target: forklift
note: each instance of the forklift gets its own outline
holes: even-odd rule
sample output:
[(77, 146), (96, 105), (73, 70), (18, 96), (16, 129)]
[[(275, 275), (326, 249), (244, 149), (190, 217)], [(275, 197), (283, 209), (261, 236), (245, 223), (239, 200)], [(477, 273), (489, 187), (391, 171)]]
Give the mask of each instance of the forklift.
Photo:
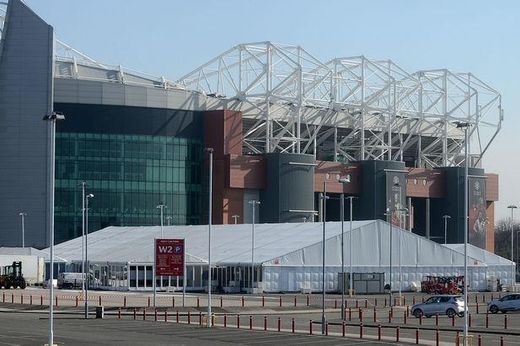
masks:
[(0, 288), (11, 289), (11, 288), (18, 289), (16, 288), (25, 289), (26, 287), (26, 282), (22, 274), (22, 261), (15, 261), (9, 266), (5, 266), (2, 268), (2, 272), (0, 276)]

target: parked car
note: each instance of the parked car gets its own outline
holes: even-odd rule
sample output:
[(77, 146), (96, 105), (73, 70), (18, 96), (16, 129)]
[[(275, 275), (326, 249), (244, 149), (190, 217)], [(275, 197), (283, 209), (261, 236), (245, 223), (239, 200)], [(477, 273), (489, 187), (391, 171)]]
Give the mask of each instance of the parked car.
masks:
[(520, 310), (520, 294), (510, 294), (498, 299), (491, 300), (488, 304), (488, 311), (494, 314), (498, 313), (499, 311), (503, 313), (509, 311)]
[(442, 315), (447, 315), (451, 317), (456, 315), (460, 317), (464, 316), (464, 305), (465, 305), (463, 297), (458, 295), (440, 295), (436, 296), (429, 297), (424, 303), (419, 303), (412, 306), (411, 312), (416, 318), (420, 318), (421, 316), (430, 317), (437, 314)]

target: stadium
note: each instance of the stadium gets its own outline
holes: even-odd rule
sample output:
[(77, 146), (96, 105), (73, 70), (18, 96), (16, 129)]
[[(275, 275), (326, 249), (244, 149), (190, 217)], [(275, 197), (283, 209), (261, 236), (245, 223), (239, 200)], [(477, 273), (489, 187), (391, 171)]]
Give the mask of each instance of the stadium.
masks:
[[(41, 248), (48, 246), (49, 216), (50, 133), (48, 124), (40, 119), (56, 111), (66, 116), (56, 124), (55, 223), (56, 243), (81, 236), (82, 181), (93, 196), (89, 213), (90, 233), (111, 226), (149, 226), (161, 224), (158, 205), (162, 205), (169, 225), (207, 225), (208, 155), (204, 148), (213, 148), (213, 224), (251, 223), (253, 214), (250, 200), (260, 201), (255, 220), (261, 223), (339, 221), (341, 196), (347, 197), (343, 210), (347, 216), (352, 202), (353, 220), (385, 220), (437, 243), (462, 243), (464, 238), (464, 165), (469, 165), (469, 238), (472, 245), (494, 252), (494, 202), (498, 200), (498, 176), (482, 168), (482, 159), (500, 130), (503, 117), (500, 93), (471, 73), (461, 73), (443, 69), (408, 71), (391, 60), (372, 59), (363, 56), (331, 58), (323, 61), (301, 46), (264, 42), (238, 44), (175, 80), (152, 76), (121, 66), (112, 66), (90, 57), (56, 38), (52, 27), (19, 0), (12, 0), (2, 8), (2, 29), (0, 67), (0, 154), (1, 158), (0, 243), (5, 246), (21, 246), (19, 212), (28, 213), (25, 222), (25, 245)], [(319, 196), (325, 192), (329, 200), (324, 204)], [(465, 146), (470, 156), (465, 161)]]

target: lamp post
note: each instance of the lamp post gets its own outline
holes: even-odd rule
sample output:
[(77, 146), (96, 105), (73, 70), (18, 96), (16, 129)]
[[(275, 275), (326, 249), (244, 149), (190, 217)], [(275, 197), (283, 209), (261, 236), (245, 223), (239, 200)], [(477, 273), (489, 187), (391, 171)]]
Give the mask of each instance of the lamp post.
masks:
[(451, 219), (451, 216), (449, 215), (443, 215), (442, 217), (444, 220), (444, 244), (447, 244), (447, 225), (448, 219)]
[[(517, 273), (518, 271), (518, 263), (520, 260), (520, 250), (519, 245), (520, 231), (517, 230), (516, 234), (516, 238), (517, 260), (516, 264), (517, 268)], [(515, 277), (515, 285), (516, 283), (516, 275)]]
[(254, 244), (255, 238), (254, 234), (255, 228), (255, 219), (256, 205), (260, 205), (260, 201), (255, 200), (251, 200), (247, 203), (251, 204), (252, 208), (252, 218), (251, 239), (252, 239), (251, 246), (251, 292), (253, 295), (254, 279)]
[(468, 178), (469, 155), (468, 150), (468, 129), (470, 124), (466, 122), (459, 122), (455, 125), (460, 129), (464, 129), (464, 144), (465, 148), (464, 175), (464, 327), (463, 331), (464, 335), (464, 341), (463, 346), (467, 346), (468, 332), (468, 263), (467, 257), (468, 247)]
[[(345, 320), (345, 297), (344, 293), (345, 287), (344, 288), (345, 278), (345, 274), (344, 251), (344, 193), (341, 193), (340, 204), (341, 231), (341, 264), (342, 268), (341, 303), (341, 316), (342, 320)], [(346, 176), (348, 177), (338, 179), (338, 183), (339, 182), (343, 184), (347, 184), (350, 183), (350, 175)], [(352, 280), (352, 278), (349, 279)]]
[(171, 226), (171, 224), (172, 216), (167, 216), (165, 217), (167, 221), (167, 225), (170, 226)]
[(511, 267), (512, 281), (512, 285), (514, 285), (516, 281), (515, 272), (514, 255), (513, 257), (514, 249), (514, 230), (513, 232), (514, 226), (514, 214), (513, 216), (514, 209), (519, 208), (515, 205), (509, 205), (507, 208), (511, 209), (510, 230), (511, 228)]
[(160, 218), (161, 234), (161, 238), (164, 238), (163, 228), (164, 224), (164, 209), (168, 207), (165, 204), (161, 203), (155, 207), (158, 209), (160, 209)]
[(24, 220), (27, 213), (23, 212), (20, 212), (19, 215), (21, 218), (21, 230), (22, 244), (22, 248), (25, 248), (25, 224)]
[(329, 197), (326, 194), (326, 182), (324, 179), (323, 186), (323, 193), (319, 196), (322, 201), (322, 211), (323, 223), (322, 246), (322, 314), (321, 318), (322, 326), (322, 334), (325, 335), (326, 328), (325, 323), (326, 325), (325, 312), (325, 258), (326, 244), (325, 246), (326, 238), (326, 201)]
[(87, 185), (85, 181), (82, 181), (80, 184), (82, 188), (82, 296), (84, 300), (85, 298), (86, 274), (85, 267), (85, 212), (85, 203), (86, 185)]
[(209, 155), (209, 180), (208, 203), (208, 294), (207, 325), (208, 329), (212, 327), (211, 319), (212, 321), (211, 302), (211, 248), (211, 237), (212, 215), (212, 192), (213, 184), (212, 186), (213, 172), (213, 148), (205, 148)]
[(43, 117), (43, 120), (48, 121), (50, 129), (49, 132), (50, 136), (49, 141), (50, 149), (49, 158), (50, 156), (49, 171), (49, 180), (48, 184), (49, 188), (49, 216), (49, 243), (50, 247), (49, 251), (50, 263), (49, 277), (50, 281), (49, 290), (49, 322), (48, 343), (50, 346), (54, 345), (53, 340), (54, 340), (53, 325), (53, 317), (54, 309), (53, 311), (54, 289), (53, 283), (54, 275), (54, 212), (55, 180), (55, 145), (56, 123), (57, 121), (66, 119), (64, 115), (56, 112), (53, 112)]
[(238, 215), (232, 215), (232, 217), (235, 225), (236, 224), (238, 223), (238, 220), (240, 216)]
[(390, 232), (389, 235), (389, 244), (390, 248), (389, 257), (389, 303), (391, 308), (393, 306), (392, 285), (392, 236), (393, 230), (392, 215), (392, 211), (390, 208), (386, 208), (386, 213), (383, 214), (387, 217), (387, 221), (389, 221)]
[(349, 196), (349, 211), (350, 215), (349, 224), (350, 224), (349, 229), (349, 278), (350, 276), (349, 283), (349, 296), (352, 297), (353, 293), (353, 258), (352, 254), (353, 250), (352, 245), (353, 241), (352, 237), (353, 227), (353, 201), (356, 197), (353, 196)]
[(84, 318), (88, 320), (88, 298), (89, 280), (89, 276), (88, 253), (88, 243), (89, 221), (89, 200), (95, 196), (92, 194), (87, 194), (85, 200), (85, 270), (86, 270), (84, 279), (85, 283), (85, 288), (84, 311)]

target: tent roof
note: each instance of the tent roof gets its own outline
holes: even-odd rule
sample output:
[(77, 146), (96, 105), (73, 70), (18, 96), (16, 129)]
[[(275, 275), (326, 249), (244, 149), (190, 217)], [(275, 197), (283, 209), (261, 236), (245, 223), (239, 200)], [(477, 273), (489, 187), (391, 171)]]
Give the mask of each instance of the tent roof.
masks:
[[(511, 265), (514, 263), (509, 260), (500, 256), (490, 252), (484, 249), (482, 249), (471, 244), (468, 244), (468, 256), (469, 256), (477, 260), (485, 263), (489, 265), (491, 264), (498, 265)], [(462, 254), (464, 253), (464, 244), (445, 244), (444, 246), (454, 250)]]
[[(153, 239), (161, 237), (161, 226), (142, 226), (138, 227), (108, 227), (88, 235), (88, 252), (90, 261), (111, 262), (153, 262)], [(261, 263), (322, 241), (322, 223), (284, 223), (280, 224), (255, 224), (255, 263)], [(212, 225), (212, 262), (216, 264), (221, 263), (251, 263), (251, 224), (238, 224), (236, 225)], [(186, 239), (187, 263), (207, 263), (208, 225), (199, 226), (163, 226), (164, 238)], [(56, 258), (68, 261), (81, 261), (81, 237), (54, 246)], [(327, 222), (326, 234), (328, 238), (341, 234), (341, 222)], [(364, 225), (375, 224), (377, 221), (353, 221), (353, 229), (358, 228)], [(345, 222), (345, 231), (349, 230), (349, 223)]]

